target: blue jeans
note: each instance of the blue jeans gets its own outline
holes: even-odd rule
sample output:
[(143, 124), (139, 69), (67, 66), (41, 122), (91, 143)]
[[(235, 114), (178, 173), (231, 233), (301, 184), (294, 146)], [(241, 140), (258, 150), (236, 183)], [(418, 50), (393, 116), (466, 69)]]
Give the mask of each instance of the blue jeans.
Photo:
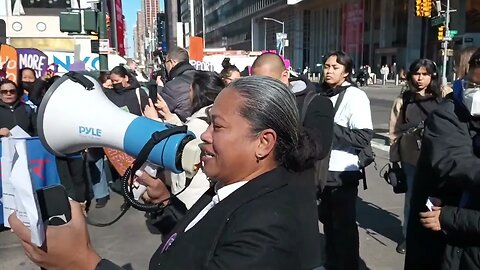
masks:
[(405, 238), (406, 240), (407, 228), (408, 220), (410, 209), (410, 202), (412, 194), (413, 184), (415, 178), (416, 168), (416, 167), (410, 164), (404, 163), (402, 162), (401, 166), (402, 166), (403, 171), (405, 172), (407, 183), (407, 190), (405, 194), (404, 209), (404, 221), (402, 231)]
[(95, 199), (103, 198), (109, 195), (109, 188), (107, 180), (106, 169), (105, 167), (106, 163), (103, 157), (95, 162), (88, 162), (89, 170), (92, 183), (92, 188)]

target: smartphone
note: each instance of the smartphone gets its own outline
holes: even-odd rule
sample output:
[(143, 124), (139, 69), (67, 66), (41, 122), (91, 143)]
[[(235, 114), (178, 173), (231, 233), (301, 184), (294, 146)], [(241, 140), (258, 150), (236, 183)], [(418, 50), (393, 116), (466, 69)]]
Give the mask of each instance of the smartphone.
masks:
[(149, 97), (152, 101), (154, 105), (157, 101), (157, 95), (158, 91), (157, 93), (156, 85), (149, 85), (148, 89), (149, 91)]
[(44, 222), (47, 222), (48, 225), (52, 225), (56, 226), (61, 225), (68, 223), (71, 219), (71, 210), (68, 196), (65, 189), (63, 185), (56, 185), (43, 188), (36, 191), (42, 217)]

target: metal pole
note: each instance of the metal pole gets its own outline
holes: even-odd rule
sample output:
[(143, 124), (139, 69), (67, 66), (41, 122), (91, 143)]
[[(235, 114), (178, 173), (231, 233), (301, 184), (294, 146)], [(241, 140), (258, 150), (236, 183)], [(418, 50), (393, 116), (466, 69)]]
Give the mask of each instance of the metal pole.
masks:
[(116, 6), (115, 2), (117, 1), (113, 0), (110, 0), (110, 8), (111, 6), (110, 13), (110, 23), (111, 39), (113, 44), (111, 44), (111, 47), (115, 48), (118, 54), (118, 48), (117, 25)]
[(284, 24), (286, 23), (282, 22), (281, 21), (282, 27), (282, 37), (281, 41), (282, 47), (282, 54), (280, 54), (284, 56), (286, 54), (284, 53), (285, 47), (285, 40), (283, 35), (285, 34), (285, 26)]
[(190, 5), (190, 21), (191, 19), (190, 26), (190, 36), (195, 36), (195, 24), (194, 7), (194, 1), (192, 0), (190, 0), (189, 7)]
[(443, 44), (444, 56), (443, 54), (442, 74), (442, 84), (445, 85), (447, 84), (447, 64), (448, 58), (447, 53), (448, 47), (448, 43), (450, 39), (449, 25), (450, 21), (450, 0), (447, 0), (446, 14), (445, 27), (445, 34)]
[[(205, 42), (206, 35), (205, 30), (206, 32), (206, 27), (205, 18), (206, 20), (205, 11), (205, 0), (201, 0), (202, 8), (202, 25), (203, 41), (203, 46), (205, 49), (206, 40)], [(253, 35), (252, 36), (253, 38)]]
[[(107, 35), (106, 22), (106, 4), (105, 0), (101, 0), (100, 2), (99, 31), (99, 38), (102, 39), (108, 39)], [(108, 54), (99, 54), (99, 60), (100, 70), (103, 71), (108, 71)]]
[(267, 23), (268, 22), (264, 21), (264, 48), (265, 52), (267, 48)]

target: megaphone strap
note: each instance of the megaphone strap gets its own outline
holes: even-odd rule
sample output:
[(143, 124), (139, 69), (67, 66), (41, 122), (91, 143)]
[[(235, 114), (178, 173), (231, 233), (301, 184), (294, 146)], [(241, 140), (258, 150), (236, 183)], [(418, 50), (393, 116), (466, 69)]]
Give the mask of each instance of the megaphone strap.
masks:
[(82, 74), (77, 72), (70, 71), (65, 74), (65, 76), (69, 77), (71, 80), (80, 84), (88, 90), (90, 90), (94, 89), (94, 83), (92, 82)]
[[(173, 126), (162, 131), (154, 132), (148, 142), (144, 146), (133, 163), (131, 167), (127, 168), (123, 176), (121, 176), (122, 188), (122, 194), (125, 200), (125, 201), (121, 208), (122, 210), (120, 214), (113, 220), (107, 223), (97, 223), (87, 219), (88, 223), (93, 226), (102, 227), (110, 226), (119, 220), (128, 210), (132, 206), (138, 210), (148, 212), (162, 212), (166, 206), (161, 202), (156, 204), (146, 205), (148, 204), (143, 204), (135, 200), (133, 194), (133, 178), (137, 170), (147, 161), (148, 157), (155, 146), (163, 140), (173, 135), (187, 132), (187, 126)], [(182, 191), (165, 200), (171, 200), (186, 190), (187, 184)]]
[(154, 132), (148, 142), (144, 146), (133, 163), (132, 166), (132, 178), (135, 173), (147, 160), (153, 148), (159, 143), (163, 140), (173, 135), (181, 133), (187, 133), (187, 126), (173, 126), (162, 131), (158, 131)]
[(150, 205), (143, 204), (135, 200), (133, 194), (133, 179), (136, 171), (140, 169), (143, 164), (147, 161), (148, 157), (155, 146), (156, 145), (163, 140), (173, 135), (187, 132), (187, 126), (173, 126), (162, 131), (158, 131), (154, 132), (148, 142), (144, 146), (133, 163), (131, 167), (127, 169), (127, 170), (122, 178), (122, 194), (129, 205), (140, 211), (153, 212), (160, 210), (164, 208), (163, 202), (161, 203)]

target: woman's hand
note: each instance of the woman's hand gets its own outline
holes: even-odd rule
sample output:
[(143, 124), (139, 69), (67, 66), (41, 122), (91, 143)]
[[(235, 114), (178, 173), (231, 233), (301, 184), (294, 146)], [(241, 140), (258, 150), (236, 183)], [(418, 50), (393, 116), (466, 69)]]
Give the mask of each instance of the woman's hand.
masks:
[(10, 130), (7, 128), (1, 128), (0, 131), (0, 137), (7, 137), (11, 136)]
[(150, 104), (146, 105), (146, 106), (144, 110), (144, 116), (150, 119), (155, 120), (159, 119), (159, 114), (156, 109), (151, 99), (149, 97), (148, 102)]
[(55, 226), (48, 226), (46, 230), (46, 237), (44, 245), (41, 248), (31, 243), (31, 231), (17, 218), (16, 214), (10, 215), (9, 220), (10, 225), (13, 231), (21, 241), (26, 255), (33, 262), (39, 266), (48, 269), (54, 269), (93, 270), (101, 259), (92, 248), (89, 237), (84, 217), (80, 204), (76, 202), (70, 201), (72, 216), (71, 221), (65, 225)]
[(138, 183), (146, 186), (147, 188), (146, 192), (143, 195), (143, 199), (147, 202), (155, 203), (159, 203), (163, 201), (164, 204), (168, 204), (168, 198), (170, 197), (170, 193), (163, 181), (157, 178), (151, 177), (147, 172), (138, 171), (134, 174), (139, 178), (136, 179)]
[(155, 105), (158, 111), (158, 113), (165, 121), (169, 121), (170, 120), (174, 117), (173, 115), (169, 109), (167, 104), (159, 94), (157, 94), (157, 101)]
[(41, 79), (44, 81), (47, 81), (53, 77), (54, 76), (54, 72), (52, 71), (47, 71), (43, 77), (42, 75)]
[(436, 206), (432, 206), (432, 211), (425, 212), (421, 212), (419, 213), (420, 219), (421, 224), (426, 228), (435, 231), (439, 231), (441, 230), (440, 217), (441, 211), (441, 207)]

